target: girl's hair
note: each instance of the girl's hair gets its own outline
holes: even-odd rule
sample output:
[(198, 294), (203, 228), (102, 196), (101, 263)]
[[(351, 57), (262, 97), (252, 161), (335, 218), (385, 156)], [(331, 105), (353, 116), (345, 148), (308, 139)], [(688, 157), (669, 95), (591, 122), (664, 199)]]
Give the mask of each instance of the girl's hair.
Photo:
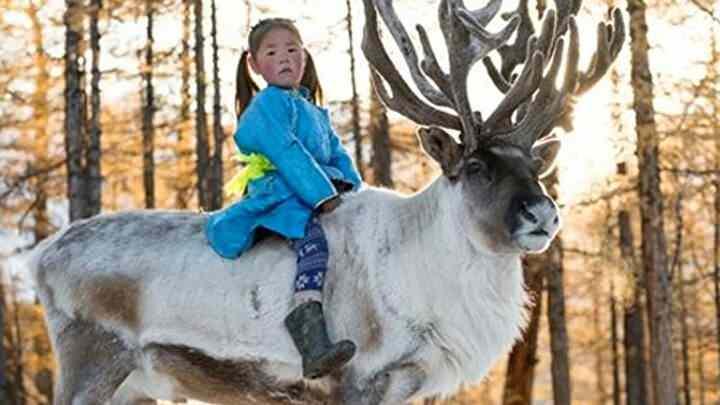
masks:
[[(259, 91), (259, 87), (254, 81), (250, 75), (247, 59), (249, 54), (256, 55), (262, 41), (265, 36), (271, 31), (276, 28), (284, 29), (292, 33), (302, 44), (302, 40), (299, 32), (292, 20), (281, 18), (264, 19), (252, 27), (249, 37), (248, 44), (248, 49), (244, 50), (240, 58), (237, 69), (236, 80), (236, 85), (235, 108), (237, 117), (240, 117), (248, 105), (253, 96)], [(309, 52), (305, 51), (306, 55), (306, 65), (301, 81), (301, 85), (309, 89), (312, 102), (319, 105), (323, 103), (323, 92), (318, 79), (317, 73), (313, 59)]]

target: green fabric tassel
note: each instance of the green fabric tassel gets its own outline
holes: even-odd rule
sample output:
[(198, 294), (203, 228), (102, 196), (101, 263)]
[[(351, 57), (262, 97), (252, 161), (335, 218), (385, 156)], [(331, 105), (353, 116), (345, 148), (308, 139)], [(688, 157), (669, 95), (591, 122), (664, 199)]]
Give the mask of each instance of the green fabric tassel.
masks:
[(256, 153), (252, 153), (248, 155), (238, 152), (233, 158), (233, 160), (243, 163), (244, 167), (228, 182), (224, 186), (225, 193), (230, 196), (236, 196), (243, 197), (249, 182), (262, 177), (269, 171), (275, 170), (275, 168), (269, 160), (264, 155)]

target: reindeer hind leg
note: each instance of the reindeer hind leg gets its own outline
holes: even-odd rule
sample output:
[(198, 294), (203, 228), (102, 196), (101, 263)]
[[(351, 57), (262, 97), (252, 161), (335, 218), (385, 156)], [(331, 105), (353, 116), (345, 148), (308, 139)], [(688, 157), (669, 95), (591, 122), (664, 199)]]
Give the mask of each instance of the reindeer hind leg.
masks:
[(60, 378), (56, 385), (55, 400), (55, 405), (88, 405), (102, 404), (109, 401), (118, 387), (135, 367), (133, 350), (127, 347), (118, 336), (91, 322), (75, 319), (68, 319), (58, 332), (54, 343), (60, 366)]

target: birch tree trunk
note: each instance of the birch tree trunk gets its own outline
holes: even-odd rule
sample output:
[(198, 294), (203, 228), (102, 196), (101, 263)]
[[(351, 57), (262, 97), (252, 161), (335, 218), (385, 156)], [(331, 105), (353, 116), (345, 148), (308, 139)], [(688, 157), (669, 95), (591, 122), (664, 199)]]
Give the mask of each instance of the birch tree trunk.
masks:
[(361, 177), (364, 172), (364, 164), (360, 124), (359, 101), (357, 89), (356, 76), (356, 63), (354, 49), (354, 41), (352, 21), (352, 13), (351, 0), (346, 0), (347, 13), (346, 18), (349, 45), (348, 52), (350, 60), (350, 69), (352, 93), (351, 104), (351, 114), (353, 139), (355, 146), (355, 162)]
[(202, 0), (193, 0), (195, 24), (195, 49), (196, 93), (196, 114), (195, 118), (196, 126), (196, 165), (198, 201), (198, 205), (206, 211), (210, 211), (210, 196), (208, 191), (209, 163), (209, 151), (208, 142), (207, 119), (205, 110), (206, 94), (206, 80), (204, 54), (203, 9), (203, 4)]
[(99, 66), (101, 53), (100, 46), (99, 13), (103, 6), (101, 0), (90, 0), (90, 46), (92, 55), (91, 76), (91, 111), (88, 146), (86, 153), (85, 171), (87, 200), (85, 217), (89, 217), (100, 214), (102, 207), (101, 139), (102, 135), (101, 122), (101, 95), (100, 86), (101, 74)]
[(527, 309), (530, 316), (528, 325), (523, 332), (521, 340), (517, 341), (509, 355), (502, 401), (502, 405), (528, 405), (532, 404), (535, 369), (538, 362), (537, 353), (537, 347), (541, 314), (544, 272), (544, 256), (533, 256), (525, 259), (523, 265), (523, 276), (528, 294), (534, 299)]
[(154, 117), (156, 108), (155, 103), (153, 79), (154, 67), (153, 61), (154, 43), (154, 26), (155, 0), (145, 0), (146, 23), (146, 41), (144, 59), (141, 75), (144, 83), (143, 100), (143, 117), (142, 121), (143, 151), (143, 182), (146, 208), (155, 208), (156, 204), (155, 199), (155, 172), (154, 149)]
[(646, 6), (644, 0), (628, 0), (628, 11), (630, 15), (632, 78), (637, 137), (637, 151), (639, 170), (639, 202), (641, 217), (643, 266), (645, 275), (647, 305), (650, 328), (651, 355), (650, 360), (655, 403), (659, 405), (677, 404), (676, 374), (672, 348), (671, 299), (663, 215), (663, 198), (660, 188), (659, 161), (659, 142), (654, 115), (652, 77), (650, 71), (648, 56), (647, 25), (645, 18)]
[(221, 208), (223, 204), (223, 161), (222, 156), (223, 152), (224, 136), (221, 119), (222, 112), (221, 103), (221, 96), (219, 70), (218, 43), (217, 38), (217, 11), (216, 0), (211, 0), (211, 27), (212, 47), (213, 69), (213, 131), (214, 147), (211, 166), (212, 170), (210, 178), (209, 197), (210, 201), (209, 210), (217, 210)]
[(65, 143), (67, 178), (67, 194), (69, 202), (69, 216), (71, 222), (86, 216), (87, 197), (84, 170), (84, 161), (86, 121), (86, 107), (84, 59), (84, 9), (82, 0), (66, 0), (66, 8), (64, 16), (65, 32)]

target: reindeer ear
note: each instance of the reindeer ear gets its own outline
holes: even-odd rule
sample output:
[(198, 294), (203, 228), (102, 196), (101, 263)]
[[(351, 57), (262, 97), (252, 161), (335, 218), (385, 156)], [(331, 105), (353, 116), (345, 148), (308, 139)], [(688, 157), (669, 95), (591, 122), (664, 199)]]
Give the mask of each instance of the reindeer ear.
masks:
[(555, 162), (561, 146), (561, 141), (557, 138), (553, 136), (539, 142), (534, 145), (531, 152), (534, 161), (536, 161), (537, 172), (541, 178), (547, 176), (555, 168)]
[(449, 178), (453, 178), (457, 176), (459, 171), (459, 163), (463, 154), (463, 146), (455, 141), (451, 136), (441, 129), (433, 126), (434, 127), (419, 127), (417, 135), (424, 151), (440, 164), (444, 174)]

